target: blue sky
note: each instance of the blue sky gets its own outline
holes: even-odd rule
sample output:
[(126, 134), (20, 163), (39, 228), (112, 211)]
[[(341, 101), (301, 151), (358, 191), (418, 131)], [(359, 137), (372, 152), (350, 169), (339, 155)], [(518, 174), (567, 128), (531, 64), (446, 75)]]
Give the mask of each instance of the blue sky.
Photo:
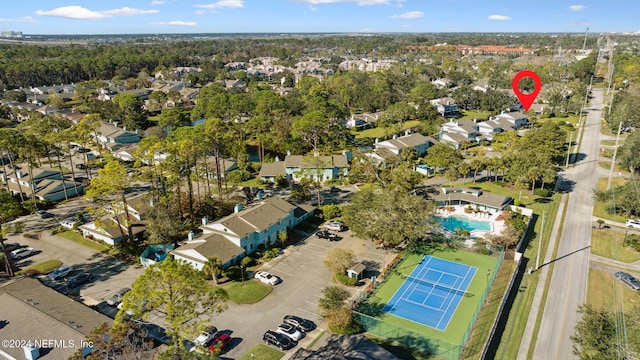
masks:
[(54, 0), (8, 1), (4, 0), (0, 14), (0, 31), (21, 31), (25, 34), (110, 34), (157, 33), (316, 32), (584, 32), (588, 26), (591, 32), (638, 32), (640, 27), (637, 17), (640, 12), (640, 1), (634, 0), (541, 0), (537, 1), (525, 0), (143, 0), (112, 0), (108, 1)]

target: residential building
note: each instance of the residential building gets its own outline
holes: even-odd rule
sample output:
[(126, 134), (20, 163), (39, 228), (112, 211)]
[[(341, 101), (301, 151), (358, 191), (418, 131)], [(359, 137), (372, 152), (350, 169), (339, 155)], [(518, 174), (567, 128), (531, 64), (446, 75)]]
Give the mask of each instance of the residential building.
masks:
[(407, 129), (404, 136), (399, 137), (395, 135), (389, 140), (381, 141), (374, 143), (375, 149), (385, 149), (396, 155), (400, 155), (403, 149), (410, 147), (416, 149), (418, 156), (423, 156), (427, 151), (427, 149), (438, 142), (437, 140), (429, 136), (425, 136), (418, 133), (411, 133), (411, 135)]
[(226, 266), (236, 264), (244, 255), (256, 252), (259, 246), (277, 242), (279, 232), (286, 232), (313, 214), (314, 207), (306, 205), (294, 205), (278, 197), (273, 197), (245, 209), (240, 204), (236, 206), (234, 213), (211, 223), (204, 217), (202, 227), (202, 235), (197, 238), (192, 236), (179, 247), (171, 252), (175, 259), (185, 261), (197, 269), (202, 269), (208, 258), (215, 256)]
[(370, 113), (364, 113), (362, 114), (352, 114), (350, 118), (344, 122), (345, 127), (351, 129), (355, 129), (356, 131), (360, 131), (375, 127), (375, 122), (378, 120), (380, 113), (368, 114)]
[(13, 171), (9, 171), (5, 174), (0, 171), (1, 175), (2, 181), (8, 184), (9, 190), (15, 195), (22, 193), (25, 198), (30, 197), (34, 192), (36, 198), (40, 200), (57, 201), (63, 200), (67, 197), (74, 197), (83, 193), (83, 187), (81, 183), (73, 181), (70, 177), (66, 177), (58, 170), (50, 168), (32, 168), (31, 170), (27, 169), (17, 169)]
[[(197, 164), (195, 167), (195, 171), (200, 177), (205, 178), (214, 179), (217, 177), (215, 156), (208, 156), (205, 164)], [(220, 159), (218, 163), (221, 178), (223, 178), (231, 171), (239, 169), (238, 165), (235, 161), (228, 159)]]
[(529, 120), (527, 115), (521, 112), (517, 111), (507, 113), (503, 112), (495, 117), (497, 119), (503, 119), (507, 121), (511, 124), (511, 128), (515, 130), (515, 129), (519, 129), (525, 126), (529, 125)]
[(278, 177), (286, 177), (286, 174), (284, 162), (276, 160), (275, 162), (271, 163), (262, 163), (260, 171), (258, 176), (262, 182), (269, 183), (275, 183)]
[(456, 120), (452, 119), (448, 122), (442, 124), (439, 137), (440, 141), (451, 143), (458, 149), (463, 143), (477, 142), (482, 139), (481, 134), (478, 132), (476, 120)]
[(104, 148), (114, 151), (124, 144), (138, 143), (140, 139), (139, 135), (135, 132), (127, 131), (127, 129), (118, 127), (118, 122), (114, 122), (112, 123), (103, 123), (98, 127), (94, 133), (94, 136), (97, 142)]
[(299, 155), (287, 155), (284, 162), (286, 176), (288, 181), (299, 181), (304, 177), (308, 177), (315, 181), (323, 183), (327, 181), (338, 179), (341, 176), (347, 175), (349, 163), (345, 153), (340, 155), (333, 155), (323, 156), (311, 155), (307, 156)]
[(450, 97), (441, 98), (429, 100), (432, 106), (436, 108), (437, 112), (444, 116), (449, 116), (457, 114), (459, 112), (459, 108), (454, 99)]
[[(88, 338), (91, 331), (103, 323), (112, 324), (113, 320), (89, 307), (42, 284), (36, 279), (27, 277), (13, 279), (0, 287), (0, 311), (2, 322), (2, 333), (4, 339), (18, 339), (22, 342), (30, 341), (35, 349), (33, 358), (68, 359), (80, 348), (85, 348), (85, 355), (91, 351), (80, 342)], [(25, 359), (25, 349), (21, 346), (3, 346), (1, 352), (4, 358), (11, 359)], [(48, 339), (56, 343), (47, 343)]]

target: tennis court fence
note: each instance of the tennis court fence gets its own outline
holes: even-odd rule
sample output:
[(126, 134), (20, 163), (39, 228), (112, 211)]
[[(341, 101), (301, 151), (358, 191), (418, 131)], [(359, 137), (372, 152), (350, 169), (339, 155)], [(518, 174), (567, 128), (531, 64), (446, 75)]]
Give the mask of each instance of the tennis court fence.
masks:
[[(367, 332), (385, 338), (396, 341), (406, 347), (420, 350), (426, 353), (434, 355), (445, 360), (455, 360), (460, 359), (464, 350), (466, 344), (472, 332), (478, 316), (484, 304), (504, 257), (504, 247), (497, 245), (487, 245), (487, 249), (497, 256), (498, 260), (493, 269), (487, 269), (487, 285), (480, 298), (479, 302), (459, 344), (455, 344), (411, 330), (405, 328), (398, 325), (387, 322), (377, 317), (372, 316), (353, 310), (354, 318), (363, 328)], [(373, 286), (365, 291), (360, 293), (360, 303), (364, 303), (368, 297), (372, 296), (377, 288), (385, 283), (389, 277), (385, 276), (381, 282), (374, 282)], [(403, 263), (405, 257), (398, 259), (387, 271), (387, 275), (396, 271), (399, 264)], [(408, 275), (400, 274), (405, 276), (405, 280)]]

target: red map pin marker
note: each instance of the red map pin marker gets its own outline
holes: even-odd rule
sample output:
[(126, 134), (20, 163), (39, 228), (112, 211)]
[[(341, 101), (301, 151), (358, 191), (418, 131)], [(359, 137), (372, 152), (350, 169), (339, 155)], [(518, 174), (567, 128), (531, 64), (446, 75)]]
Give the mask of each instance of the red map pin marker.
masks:
[[(512, 88), (515, 94), (519, 100), (525, 110), (528, 111), (538, 95), (541, 89), (542, 85), (541, 81), (539, 77), (535, 72), (528, 70), (523, 70), (515, 75), (512, 81)], [(535, 84), (535, 88), (530, 94), (526, 94), (520, 91), (519, 86), (519, 81), (524, 77), (528, 77), (533, 80)]]

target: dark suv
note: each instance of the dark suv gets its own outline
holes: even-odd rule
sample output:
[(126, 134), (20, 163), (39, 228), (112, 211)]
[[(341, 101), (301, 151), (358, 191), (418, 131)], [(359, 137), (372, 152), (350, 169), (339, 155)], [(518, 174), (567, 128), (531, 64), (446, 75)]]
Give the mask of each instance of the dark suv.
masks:
[(297, 344), (293, 340), (288, 337), (284, 335), (271, 330), (267, 330), (262, 337), (266, 345), (271, 344), (276, 346), (282, 350), (286, 350), (292, 348)]

